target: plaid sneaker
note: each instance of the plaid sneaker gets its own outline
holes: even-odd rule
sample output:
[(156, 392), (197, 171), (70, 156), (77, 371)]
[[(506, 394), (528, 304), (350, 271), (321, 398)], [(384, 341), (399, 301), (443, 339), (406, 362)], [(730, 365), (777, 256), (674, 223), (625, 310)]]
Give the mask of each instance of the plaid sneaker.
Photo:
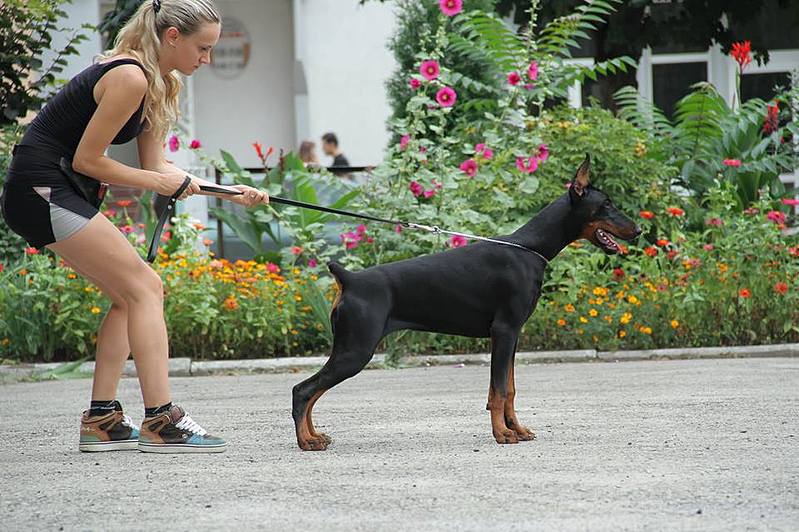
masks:
[(209, 434), (199, 425), (179, 406), (173, 405), (168, 412), (152, 417), (143, 420), (138, 442), (138, 449), (143, 452), (166, 453), (198, 453), (223, 452), (228, 444), (223, 439)]
[(89, 410), (83, 412), (80, 424), (80, 432), (79, 451), (94, 452), (124, 450), (134, 450), (138, 449), (139, 429), (133, 423), (130, 418), (120, 410), (116, 410), (107, 414), (96, 416), (89, 416)]

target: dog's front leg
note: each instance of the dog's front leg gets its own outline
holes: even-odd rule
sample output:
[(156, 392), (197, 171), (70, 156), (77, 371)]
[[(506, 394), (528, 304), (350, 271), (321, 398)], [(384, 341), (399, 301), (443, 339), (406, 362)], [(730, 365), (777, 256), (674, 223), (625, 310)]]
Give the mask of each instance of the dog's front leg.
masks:
[(492, 431), (497, 443), (503, 444), (512, 443), (518, 443), (519, 439), (516, 432), (507, 426), (505, 413), (509, 390), (508, 383), (509, 372), (512, 367), (513, 357), (518, 336), (518, 329), (504, 326), (493, 325), (491, 329), (492, 352), (491, 361), (491, 375), (488, 400), (488, 407), (491, 417)]
[(515, 396), (515, 349), (509, 366), (508, 387), (508, 397), (505, 403), (505, 414), (504, 412), (506, 426), (515, 432), (519, 440), (528, 441), (535, 439), (535, 434), (530, 430), (519, 422), (516, 416), (514, 404)]

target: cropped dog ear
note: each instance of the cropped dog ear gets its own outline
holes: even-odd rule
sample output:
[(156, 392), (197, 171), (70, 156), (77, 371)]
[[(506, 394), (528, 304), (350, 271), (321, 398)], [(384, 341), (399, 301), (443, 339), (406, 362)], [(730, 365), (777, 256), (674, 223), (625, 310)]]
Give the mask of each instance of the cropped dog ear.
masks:
[(590, 183), (590, 155), (586, 153), (586, 157), (578, 169), (572, 181), (570, 192), (575, 196), (579, 198), (584, 195)]

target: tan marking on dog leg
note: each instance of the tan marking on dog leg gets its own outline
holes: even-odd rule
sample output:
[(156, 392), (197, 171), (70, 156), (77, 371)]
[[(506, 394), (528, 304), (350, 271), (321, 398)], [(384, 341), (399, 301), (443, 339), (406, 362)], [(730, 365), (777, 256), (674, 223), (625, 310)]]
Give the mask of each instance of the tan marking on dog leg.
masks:
[(505, 402), (504, 415), (506, 426), (510, 429), (515, 432), (520, 441), (529, 441), (535, 439), (535, 434), (527, 428), (521, 425), (516, 416), (514, 403), (515, 397), (515, 373), (514, 366), (511, 365), (508, 376), (508, 396)]
[(504, 415), (506, 398), (504, 398), (490, 386), (488, 404), (490, 412), (492, 428), (492, 432), (497, 442), (501, 444), (514, 443), (518, 443), (518, 438), (515, 432), (507, 427), (505, 423), (505, 419)]

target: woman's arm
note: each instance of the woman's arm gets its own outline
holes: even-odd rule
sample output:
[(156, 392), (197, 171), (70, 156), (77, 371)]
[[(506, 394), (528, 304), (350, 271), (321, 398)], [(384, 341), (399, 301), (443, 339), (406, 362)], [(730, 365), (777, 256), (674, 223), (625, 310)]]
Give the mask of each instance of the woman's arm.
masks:
[(106, 156), (105, 152), (112, 141), (124, 125), (136, 111), (147, 90), (147, 81), (141, 69), (135, 65), (123, 65), (111, 70), (100, 79), (95, 87), (93, 95), (98, 105), (81, 138), (73, 160), (73, 168), (77, 171), (108, 183), (152, 190), (165, 195), (172, 194), (182, 183), (183, 179), (178, 176), (173, 176), (146, 169), (137, 169), (118, 162)]

